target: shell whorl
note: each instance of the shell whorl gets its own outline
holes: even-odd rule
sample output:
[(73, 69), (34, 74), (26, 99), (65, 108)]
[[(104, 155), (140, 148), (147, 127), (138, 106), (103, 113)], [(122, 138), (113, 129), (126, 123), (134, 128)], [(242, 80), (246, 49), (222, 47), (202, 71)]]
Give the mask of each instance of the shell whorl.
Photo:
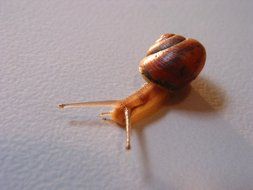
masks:
[(175, 90), (179, 89), (183, 87), (195, 79), (202, 69), (204, 65), (206, 57), (205, 49), (202, 44), (196, 40), (192, 39), (188, 39), (182, 36), (173, 34), (164, 34), (151, 46), (147, 52), (147, 55), (140, 63), (139, 71), (144, 75), (144, 78), (150, 81), (170, 90)]

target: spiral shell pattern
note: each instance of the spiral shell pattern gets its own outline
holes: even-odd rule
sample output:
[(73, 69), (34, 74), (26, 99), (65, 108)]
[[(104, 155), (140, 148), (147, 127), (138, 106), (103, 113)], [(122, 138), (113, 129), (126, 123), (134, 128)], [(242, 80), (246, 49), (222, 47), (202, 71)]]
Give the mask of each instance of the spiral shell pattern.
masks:
[(163, 34), (149, 49), (147, 52), (147, 56), (140, 62), (139, 70), (143, 75), (145, 79), (161, 86), (170, 90), (176, 90), (182, 88), (188, 84), (197, 77), (200, 72), (204, 66), (206, 58), (206, 52), (204, 47), (201, 43), (196, 40), (192, 39), (188, 39), (182, 36), (174, 34)]

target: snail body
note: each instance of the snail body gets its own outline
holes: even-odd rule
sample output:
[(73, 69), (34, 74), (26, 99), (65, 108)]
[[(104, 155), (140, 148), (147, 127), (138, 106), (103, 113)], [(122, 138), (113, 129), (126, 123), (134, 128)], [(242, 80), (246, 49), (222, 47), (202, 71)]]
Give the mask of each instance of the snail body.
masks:
[(134, 124), (150, 115), (156, 110), (158, 110), (164, 101), (165, 101), (169, 94), (168, 90), (160, 87), (160, 86), (150, 83), (145, 83), (142, 88), (135, 92), (133, 94), (122, 100), (120, 100), (115, 104), (114, 109), (110, 112), (111, 116), (111, 119), (119, 125), (124, 127), (125, 125), (125, 118), (124, 109), (127, 108), (132, 111), (131, 112), (131, 123)]
[(139, 70), (148, 83), (144, 85), (141, 89), (137, 91), (132, 95), (121, 101), (119, 101), (112, 112), (112, 120), (123, 126), (125, 125), (125, 118), (123, 110), (126, 107), (130, 108), (131, 112), (131, 121), (133, 124), (144, 118), (159, 107), (167, 97), (170, 91), (174, 91), (184, 87), (197, 77), (204, 65), (206, 57), (205, 48), (197, 41), (193, 39), (187, 39), (183, 36), (172, 34), (164, 34), (151, 46), (147, 52), (147, 56), (141, 60)]
[(127, 135), (126, 149), (130, 149), (130, 136), (131, 124), (135, 123), (144, 118), (152, 112), (158, 109), (171, 92), (176, 91), (188, 85), (193, 80), (196, 78), (204, 66), (206, 58), (206, 54), (205, 49), (201, 43), (193, 39), (188, 39), (182, 36), (173, 34), (164, 34), (148, 49), (146, 57), (143, 58), (140, 63), (139, 70), (142, 75), (147, 82), (143, 87), (128, 97), (122, 100), (93, 102), (87, 102), (64, 104), (59, 105), (60, 108), (71, 107), (98, 106), (109, 106), (114, 108), (111, 112), (103, 113), (100, 115), (109, 115), (113, 121), (120, 125), (126, 127)]

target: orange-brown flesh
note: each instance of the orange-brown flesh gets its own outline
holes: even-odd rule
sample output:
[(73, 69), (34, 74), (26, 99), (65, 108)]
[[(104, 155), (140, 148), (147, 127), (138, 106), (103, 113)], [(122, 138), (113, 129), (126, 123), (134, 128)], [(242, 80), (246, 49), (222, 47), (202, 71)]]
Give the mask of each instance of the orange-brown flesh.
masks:
[(112, 112), (112, 120), (116, 122), (118, 124), (122, 126), (125, 126), (125, 120), (124, 109), (127, 108), (131, 110), (131, 123), (134, 124), (143, 119), (149, 116), (161, 107), (162, 103), (164, 102), (168, 95), (168, 90), (161, 88), (155, 84), (149, 83), (145, 85), (140, 89), (133, 94), (120, 102), (119, 104), (115, 106), (115, 108)]

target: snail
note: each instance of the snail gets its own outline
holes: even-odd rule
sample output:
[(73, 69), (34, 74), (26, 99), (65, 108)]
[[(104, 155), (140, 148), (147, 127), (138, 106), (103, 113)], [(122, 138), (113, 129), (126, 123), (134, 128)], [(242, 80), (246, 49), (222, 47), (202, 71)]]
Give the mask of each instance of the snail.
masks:
[(204, 66), (206, 58), (206, 52), (204, 46), (199, 42), (197, 40), (186, 38), (180, 35), (167, 33), (169, 34), (162, 34), (159, 39), (148, 49), (147, 54), (141, 61), (139, 67), (139, 71), (147, 82), (140, 89), (125, 99), (119, 100), (88, 102), (71, 103), (65, 104), (60, 104), (59, 108), (79, 107), (96, 106), (108, 106), (113, 108), (113, 111), (102, 113), (99, 115), (110, 117), (112, 121), (116, 122), (117, 124), (126, 128), (126, 149), (130, 149), (130, 137), (132, 124), (144, 118), (155, 110), (159, 109), (162, 104), (170, 93), (178, 90), (186, 86), (197, 77)]

